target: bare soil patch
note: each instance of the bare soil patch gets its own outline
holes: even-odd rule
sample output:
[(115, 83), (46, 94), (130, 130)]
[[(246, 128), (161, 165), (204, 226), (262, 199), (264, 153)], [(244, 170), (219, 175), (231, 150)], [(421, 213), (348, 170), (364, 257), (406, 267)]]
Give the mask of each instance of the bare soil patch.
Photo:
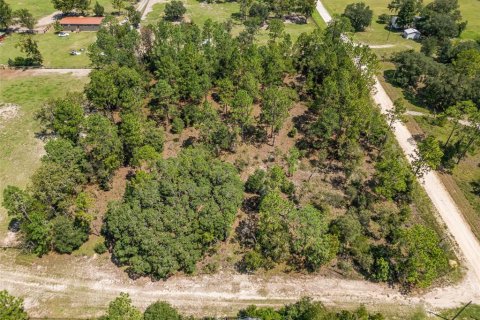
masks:
[(0, 104), (0, 129), (2, 129), (4, 124), (13, 119), (17, 116), (20, 109), (21, 108), (17, 105), (13, 104)]

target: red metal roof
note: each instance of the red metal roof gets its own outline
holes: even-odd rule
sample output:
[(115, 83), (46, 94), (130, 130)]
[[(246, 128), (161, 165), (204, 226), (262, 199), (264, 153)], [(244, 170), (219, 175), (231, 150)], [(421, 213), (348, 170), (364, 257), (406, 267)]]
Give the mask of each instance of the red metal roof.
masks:
[(65, 17), (60, 20), (60, 24), (63, 25), (100, 25), (105, 17)]

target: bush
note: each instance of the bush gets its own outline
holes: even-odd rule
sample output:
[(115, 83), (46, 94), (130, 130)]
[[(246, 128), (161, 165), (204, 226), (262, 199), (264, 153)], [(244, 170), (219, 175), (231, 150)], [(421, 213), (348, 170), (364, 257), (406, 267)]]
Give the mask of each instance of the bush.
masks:
[(74, 221), (64, 216), (59, 216), (52, 221), (53, 239), (53, 245), (55, 250), (60, 253), (70, 253), (79, 248), (88, 238), (88, 234), (87, 230), (83, 227), (77, 226)]
[(391, 20), (391, 16), (387, 14), (382, 14), (378, 16), (377, 22), (381, 24), (386, 24), (390, 25)]
[(298, 131), (295, 127), (291, 129), (288, 133), (288, 137), (293, 138), (297, 135)]
[(96, 244), (94, 248), (94, 251), (98, 254), (102, 254), (106, 252), (107, 252), (107, 248), (104, 242), (103, 241), (101, 242)]
[(261, 192), (265, 186), (265, 180), (267, 175), (266, 171), (265, 171), (261, 169), (256, 169), (254, 173), (250, 175), (245, 184), (245, 189), (247, 192), (254, 193), (261, 193)]
[(184, 6), (183, 2), (181, 1), (172, 0), (172, 1), (166, 4), (165, 9), (165, 19), (169, 21), (177, 21), (182, 19), (184, 14), (186, 13), (186, 9)]
[(257, 270), (262, 267), (264, 262), (261, 254), (254, 250), (253, 250), (246, 253), (243, 258), (243, 264), (246, 272), (253, 272)]
[(181, 134), (183, 131), (185, 127), (184, 122), (180, 117), (177, 117), (173, 119), (172, 123), (171, 132), (175, 134)]
[(143, 320), (181, 320), (182, 318), (176, 309), (166, 302), (162, 302), (158, 301), (148, 306), (144, 313)]

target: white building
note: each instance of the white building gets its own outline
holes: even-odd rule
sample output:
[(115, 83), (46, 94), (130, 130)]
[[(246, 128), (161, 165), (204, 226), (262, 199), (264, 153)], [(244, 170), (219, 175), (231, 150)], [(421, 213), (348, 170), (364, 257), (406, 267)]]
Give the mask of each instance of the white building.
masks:
[(421, 34), (417, 29), (411, 28), (409, 28), (404, 30), (402, 36), (406, 39), (411, 39), (416, 40), (420, 38)]

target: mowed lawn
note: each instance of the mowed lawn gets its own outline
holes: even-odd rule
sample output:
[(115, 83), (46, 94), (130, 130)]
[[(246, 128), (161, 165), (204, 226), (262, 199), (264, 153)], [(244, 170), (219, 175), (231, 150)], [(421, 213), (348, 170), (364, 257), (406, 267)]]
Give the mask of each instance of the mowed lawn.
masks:
[[(90, 60), (87, 54), (88, 46), (96, 41), (96, 32), (90, 32), (70, 33), (69, 37), (59, 37), (52, 32), (32, 36), (34, 40), (38, 41), (39, 48), (44, 60), (43, 66), (47, 67), (64, 68), (81, 68), (90, 66)], [(26, 37), (26, 35), (14, 34), (8, 37), (0, 46), (0, 64), (7, 64), (8, 60), (23, 55), (17, 45), (20, 41), (22, 37)], [(85, 49), (80, 56), (70, 56), (70, 50), (76, 50)]]
[[(234, 24), (232, 31), (233, 35), (238, 35), (244, 28), (243, 24), (239, 21), (233, 19), (233, 15), (239, 12), (239, 2), (230, 2), (209, 4), (205, 2), (200, 2), (196, 0), (183, 0), (184, 3), (187, 10), (185, 17), (186, 20), (194, 22), (201, 26), (209, 19), (215, 22), (224, 22), (231, 18)], [(300, 25), (302, 24), (285, 23), (285, 31), (289, 33), (292, 37), (295, 41), (301, 33), (313, 31), (317, 26), (313, 19), (309, 19), (307, 24)], [(155, 24), (163, 18), (165, 6), (165, 3), (159, 3), (153, 6), (153, 10), (147, 16), (144, 25)], [(257, 36), (257, 39), (260, 43), (268, 41), (268, 32), (262, 29)], [(319, 21), (321, 19), (315, 19), (315, 21)]]
[[(0, 117), (0, 199), (3, 199), (3, 190), (7, 185), (26, 186), (30, 177), (39, 164), (39, 160), (44, 151), (42, 141), (36, 138), (35, 133), (39, 132), (39, 125), (35, 118), (35, 114), (47, 100), (64, 96), (70, 91), (81, 91), (88, 80), (87, 77), (76, 77), (66, 74), (34, 76), (31, 71), (26, 71), (23, 75), (21, 71), (0, 70), (0, 109), (4, 108), (1, 104), (13, 104), (17, 106), (17, 111), (6, 119)], [(0, 240), (2, 240), (7, 227), (6, 210), (0, 206)]]

